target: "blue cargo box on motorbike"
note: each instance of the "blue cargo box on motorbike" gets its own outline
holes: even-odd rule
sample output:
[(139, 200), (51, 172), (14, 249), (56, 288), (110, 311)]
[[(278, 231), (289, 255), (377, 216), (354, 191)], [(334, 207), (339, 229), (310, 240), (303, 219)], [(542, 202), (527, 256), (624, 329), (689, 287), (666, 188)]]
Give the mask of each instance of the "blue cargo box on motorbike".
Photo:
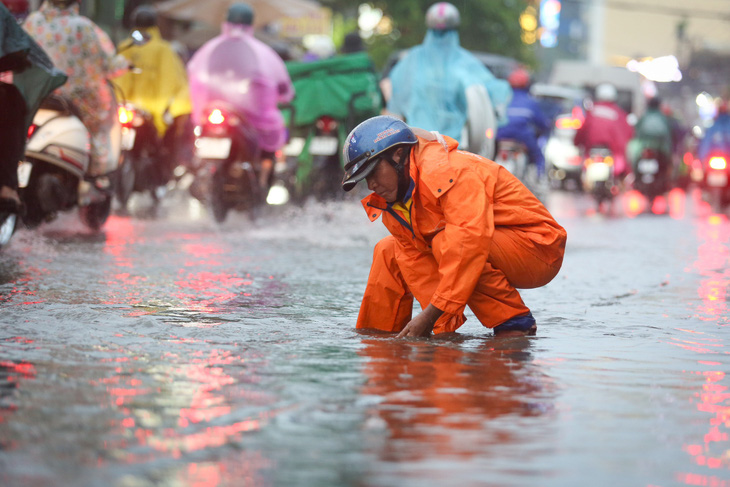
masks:
[(286, 66), (295, 88), (295, 97), (289, 110), (282, 106), (289, 127), (299, 127), (313, 124), (321, 117), (326, 115), (345, 122), (350, 127), (363, 120), (379, 114), (382, 107), (382, 98), (375, 69), (369, 56), (365, 52), (337, 56), (322, 60), (307, 62), (287, 62)]

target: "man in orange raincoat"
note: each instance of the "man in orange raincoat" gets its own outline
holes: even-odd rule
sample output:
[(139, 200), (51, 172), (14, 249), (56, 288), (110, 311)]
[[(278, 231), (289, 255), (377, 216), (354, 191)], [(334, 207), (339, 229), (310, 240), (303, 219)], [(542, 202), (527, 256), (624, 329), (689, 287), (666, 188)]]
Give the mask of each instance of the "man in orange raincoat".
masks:
[[(517, 288), (533, 288), (547, 285), (557, 274), (562, 264), (567, 234), (537, 198), (516, 178), (497, 163), (459, 149), (456, 141), (440, 134), (412, 128), (395, 117), (377, 116), (362, 122), (348, 136), (344, 150), (346, 163), (342, 189), (349, 191), (363, 178), (373, 192), (362, 201), (372, 222), (380, 216), (391, 234), (376, 245), (373, 262), (356, 327), (399, 333), (398, 337), (423, 336), (454, 331), (464, 323), (465, 306), (469, 306), (481, 323), (499, 335), (517, 335), (534, 334), (537, 327), (528, 307), (523, 302)], [(413, 297), (418, 300), (423, 311), (412, 319)]]

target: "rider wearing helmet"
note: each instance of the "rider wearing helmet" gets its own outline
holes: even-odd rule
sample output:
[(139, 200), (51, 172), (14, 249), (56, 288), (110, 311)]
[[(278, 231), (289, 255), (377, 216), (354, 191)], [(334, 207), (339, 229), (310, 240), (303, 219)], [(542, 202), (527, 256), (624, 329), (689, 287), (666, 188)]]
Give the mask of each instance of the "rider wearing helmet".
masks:
[(526, 69), (519, 67), (509, 75), (508, 80), (513, 91), (513, 97), (507, 109), (507, 123), (499, 128), (497, 134), (498, 144), (500, 139), (513, 139), (522, 142), (528, 149), (530, 161), (535, 164), (538, 170), (538, 176), (542, 176), (544, 172), (545, 161), (543, 153), (538, 144), (538, 138), (550, 130), (550, 123), (542, 111), (539, 104), (529, 92), (530, 82), (530, 75)]
[(112, 90), (107, 83), (107, 79), (122, 75), (129, 67), (123, 56), (115, 55), (114, 45), (106, 33), (90, 20), (79, 14), (78, 0), (46, 0), (39, 9), (28, 16), (24, 23), (24, 28), (45, 50), (58, 68), (68, 74), (68, 82), (57, 91), (72, 100), (80, 112), (82, 121), (89, 131), (91, 138), (91, 161), (88, 175), (97, 176), (107, 174), (116, 169), (118, 162), (111, 154), (111, 142), (110, 133), (114, 125), (117, 109)]
[[(345, 167), (343, 190), (350, 191), (363, 178), (373, 193), (362, 200), (371, 222), (381, 216), (391, 235), (378, 242), (356, 327), (398, 332), (400, 336), (427, 336), (431, 333), (453, 332), (465, 322), (464, 311), (467, 304), (483, 325), (499, 334), (535, 334), (535, 321), (516, 288), (532, 288), (545, 285), (556, 276), (561, 266), (566, 239), (565, 231), (531, 192), (505, 169), (494, 162), (471, 153), (459, 150), (457, 142), (448, 136), (413, 128), (393, 116), (377, 116), (362, 122), (347, 137), (344, 149)], [(424, 310), (411, 320), (414, 295)]]
[[(273, 154), (282, 147), (286, 140), (286, 129), (283, 117), (277, 106), (291, 101), (294, 95), (294, 89), (286, 67), (281, 58), (272, 48), (255, 38), (253, 34), (254, 12), (250, 5), (243, 3), (234, 3), (229, 9), (221, 34), (204, 44), (195, 54), (187, 64), (193, 108), (193, 122), (200, 124), (208, 105), (215, 102), (224, 102), (240, 112), (256, 132), (258, 143), (262, 151), (259, 181), (262, 188), (268, 187), (273, 170)], [(243, 91), (242, 86), (248, 87)]]
[(404, 118), (409, 124), (429, 130), (436, 130), (461, 142), (462, 134), (467, 118), (468, 111), (466, 92), (469, 87), (479, 84), (485, 88), (497, 115), (503, 115), (512, 93), (506, 81), (497, 79), (474, 55), (461, 47), (457, 29), (460, 24), (459, 12), (454, 5), (446, 2), (438, 2), (430, 7), (426, 14), (427, 32), (422, 44), (414, 47), (393, 67), (382, 89), (387, 94), (392, 90), (387, 107), (388, 112)]
[(575, 145), (582, 148), (586, 154), (594, 147), (603, 146), (611, 150), (614, 160), (614, 170), (617, 177), (621, 178), (626, 176), (630, 171), (630, 167), (626, 160), (626, 147), (633, 134), (633, 129), (627, 120), (628, 114), (616, 103), (617, 95), (617, 89), (610, 83), (602, 83), (597, 86), (595, 92), (595, 102), (592, 108), (587, 111), (584, 122), (575, 134), (574, 141)]
[[(119, 51), (135, 68), (134, 72), (130, 72), (119, 78), (117, 83), (128, 102), (143, 109), (151, 114), (159, 137), (164, 139), (164, 148), (167, 155), (165, 163), (175, 163), (175, 154), (181, 145), (185, 126), (192, 110), (185, 68), (180, 57), (169, 42), (165, 41), (160, 33), (156, 8), (143, 5), (136, 8), (131, 16), (131, 25), (137, 36), (141, 35), (142, 42), (131, 37), (119, 44)], [(165, 182), (170, 174), (159, 174)], [(167, 166), (165, 173), (173, 168)]]

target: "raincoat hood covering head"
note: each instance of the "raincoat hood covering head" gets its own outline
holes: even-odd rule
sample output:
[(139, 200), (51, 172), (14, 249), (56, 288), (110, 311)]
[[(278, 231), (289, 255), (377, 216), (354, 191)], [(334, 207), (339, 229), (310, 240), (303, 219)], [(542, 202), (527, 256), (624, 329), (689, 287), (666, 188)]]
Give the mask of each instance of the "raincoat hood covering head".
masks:
[(205, 112), (211, 104), (222, 103), (233, 107), (257, 131), (271, 133), (271, 140), (267, 137), (259, 137), (259, 144), (263, 150), (277, 151), (286, 137), (283, 118), (278, 108), (279, 104), (291, 101), (294, 91), (289, 75), (281, 58), (272, 48), (255, 38), (250, 31), (251, 27), (225, 23), (222, 34), (204, 44), (191, 59), (187, 66), (194, 122), (200, 124), (206, 117)]
[(417, 138), (412, 129), (403, 121), (391, 116), (376, 116), (361, 123), (353, 129), (347, 137), (343, 151), (345, 162), (345, 173), (342, 184), (343, 190), (348, 191), (352, 190), (358, 182), (367, 177), (374, 169), (379, 156), (385, 152), (400, 145), (413, 145), (417, 143)]
[(226, 21), (233, 24), (237, 24), (249, 26), (253, 24), (254, 16), (253, 8), (249, 5), (241, 2), (242, 3), (235, 3), (229, 8)]
[(156, 9), (147, 5), (143, 5), (136, 8), (133, 12), (131, 17), (132, 27), (138, 29), (144, 29), (157, 26), (158, 18)]
[(499, 113), (504, 113), (512, 97), (512, 91), (507, 81), (497, 78), (471, 53), (460, 46), (458, 30), (435, 31), (429, 29), (422, 44), (414, 47), (398, 62), (390, 73), (393, 89), (393, 93), (387, 107), (389, 112), (403, 116), (411, 126), (437, 131), (460, 142), (467, 115), (466, 88), (475, 85), (484, 86), (490, 98), (492, 104)]
[(0, 3), (0, 71), (14, 71), (13, 84), (19, 89), (25, 100), (27, 108), (26, 127), (29, 126), (42, 100), (51, 92), (66, 82), (67, 76), (55, 67), (46, 53), (17, 23), (14, 17), (4, 5)]
[(426, 25), (428, 29), (439, 30), (443, 30), (456, 29), (460, 24), (460, 15), (458, 9), (450, 3), (446, 2), (438, 2), (430, 7), (427, 11), (426, 16)]

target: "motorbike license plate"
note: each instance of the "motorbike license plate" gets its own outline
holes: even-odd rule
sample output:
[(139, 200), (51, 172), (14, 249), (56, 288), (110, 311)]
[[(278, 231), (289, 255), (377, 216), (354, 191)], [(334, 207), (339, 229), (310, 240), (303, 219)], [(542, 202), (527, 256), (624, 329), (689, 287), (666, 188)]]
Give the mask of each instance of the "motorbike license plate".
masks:
[(196, 153), (197, 156), (202, 159), (227, 159), (230, 154), (232, 143), (232, 139), (228, 138), (222, 138), (202, 137), (197, 139), (195, 143)]
[(654, 174), (658, 173), (659, 169), (659, 162), (655, 159), (643, 159), (638, 162), (638, 171), (643, 174)]
[(299, 137), (292, 137), (288, 143), (284, 146), (283, 151), (284, 156), (290, 156), (297, 157), (300, 155), (305, 144), (305, 138)]
[(591, 163), (586, 169), (586, 178), (591, 182), (604, 182), (609, 180), (610, 176), (610, 169), (608, 165), (604, 163)]
[(32, 163), (28, 162), (21, 162), (18, 166), (18, 184), (19, 188), (25, 188), (28, 186), (32, 170)]
[(312, 139), (310, 146), (310, 154), (315, 155), (322, 155), (326, 156), (333, 155), (337, 153), (338, 145), (338, 138), (334, 137), (317, 136)]
[(713, 171), (707, 174), (707, 182), (708, 186), (715, 187), (723, 187), (727, 185), (728, 179), (727, 174), (723, 172)]
[(129, 151), (133, 149), (136, 137), (136, 129), (127, 127), (122, 127), (121, 149), (124, 151)]

